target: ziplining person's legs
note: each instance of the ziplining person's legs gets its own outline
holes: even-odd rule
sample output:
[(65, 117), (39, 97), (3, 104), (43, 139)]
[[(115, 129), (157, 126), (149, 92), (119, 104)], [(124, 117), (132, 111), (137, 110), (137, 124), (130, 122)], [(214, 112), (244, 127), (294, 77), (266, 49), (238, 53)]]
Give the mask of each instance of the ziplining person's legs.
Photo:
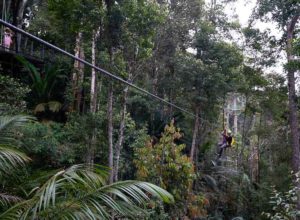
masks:
[(223, 141), (224, 142), (218, 143), (218, 146), (220, 149), (217, 155), (217, 160), (215, 161), (212, 160), (213, 167), (214, 166), (215, 166), (220, 162), (218, 162), (221, 157), (224, 150), (227, 146), (227, 143)]
[(220, 146), (220, 150), (218, 155), (218, 159), (220, 159), (223, 153), (224, 149), (228, 147), (227, 143), (225, 143)]

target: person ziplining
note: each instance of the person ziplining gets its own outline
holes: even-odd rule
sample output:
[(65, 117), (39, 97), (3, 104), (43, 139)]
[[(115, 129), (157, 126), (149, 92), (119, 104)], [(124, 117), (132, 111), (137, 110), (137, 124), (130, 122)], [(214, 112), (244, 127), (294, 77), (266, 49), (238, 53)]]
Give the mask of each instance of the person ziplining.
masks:
[(234, 139), (233, 139), (231, 130), (228, 130), (228, 132), (225, 128), (222, 133), (222, 137), (223, 137), (221, 144), (220, 142), (219, 145), (220, 149), (218, 154), (218, 158), (219, 160), (222, 156), (224, 149), (231, 147), (234, 142)]
[(213, 166), (216, 166), (218, 163), (223, 154), (224, 150), (227, 148), (231, 148), (232, 146), (235, 142), (234, 138), (233, 138), (231, 130), (228, 130), (228, 132), (225, 128), (221, 134), (222, 136), (222, 141), (219, 143), (218, 144), (219, 150), (217, 154), (217, 158), (216, 161), (212, 160), (211, 163), (212, 161)]

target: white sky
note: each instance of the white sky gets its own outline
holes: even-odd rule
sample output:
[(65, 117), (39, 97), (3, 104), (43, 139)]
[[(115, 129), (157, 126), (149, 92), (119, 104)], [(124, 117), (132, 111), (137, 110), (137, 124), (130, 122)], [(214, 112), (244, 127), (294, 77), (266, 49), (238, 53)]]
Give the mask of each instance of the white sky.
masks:
[[(238, 17), (239, 23), (240, 23), (242, 27), (244, 27), (248, 26), (249, 19), (256, 4), (256, 0), (237, 0), (236, 2), (227, 4), (225, 9), (225, 13), (234, 20), (236, 20), (236, 16)], [(255, 27), (262, 31), (269, 29), (271, 34), (275, 36), (276, 38), (280, 38), (282, 35), (279, 29), (277, 28), (275, 23), (265, 23), (256, 21), (254, 25), (254, 27)], [(264, 70), (268, 73), (271, 72), (275, 72), (280, 74), (284, 74), (283, 68), (283, 64), (285, 61), (285, 56), (286, 55), (282, 54), (282, 58), (277, 62), (277, 64), (272, 67), (268, 67), (268, 68)], [(196, 52), (194, 48), (188, 48), (187, 51), (191, 53), (195, 54)], [(210, 4), (211, 0), (204, 0), (209, 4)], [(239, 41), (239, 36), (237, 36), (236, 40)]]
[[(237, 15), (239, 20), (240, 24), (244, 27), (248, 26), (249, 19), (256, 4), (257, 0), (238, 0), (234, 3), (231, 3), (227, 5), (225, 12), (229, 15), (232, 16)], [(256, 21), (254, 26), (262, 31), (269, 29), (271, 34), (275, 36), (276, 38), (280, 38), (282, 35), (281, 31), (277, 28), (275, 23), (269, 23), (271, 22), (265, 23)], [(274, 66), (270, 68), (270, 67), (264, 70), (267, 72), (276, 72), (280, 74), (283, 74), (283, 69), (282, 65), (285, 59), (283, 54), (282, 54), (282, 59)]]
[[(256, 1), (258, 0), (238, 0), (234, 3), (231, 3), (227, 5), (225, 12), (230, 15), (237, 14), (241, 25), (244, 27), (248, 25), (248, 22), (252, 12), (256, 4)], [(274, 23), (270, 23), (256, 22), (255, 25), (255, 27), (259, 28), (261, 30), (270, 29), (272, 34), (275, 36), (279, 36), (281, 35), (279, 30), (277, 29), (275, 24)]]
[[(229, 9), (230, 8), (238, 15), (240, 23), (243, 25), (241, 26), (245, 26), (248, 24), (248, 20), (250, 16), (255, 5), (255, 0), (239, 0), (231, 6), (231, 4), (229, 5)], [(230, 10), (229, 11), (230, 13)]]

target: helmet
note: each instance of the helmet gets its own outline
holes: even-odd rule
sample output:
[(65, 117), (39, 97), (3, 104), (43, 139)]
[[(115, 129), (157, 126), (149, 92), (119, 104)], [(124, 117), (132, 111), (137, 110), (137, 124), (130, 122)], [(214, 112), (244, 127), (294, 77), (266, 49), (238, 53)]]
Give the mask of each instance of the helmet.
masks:
[(233, 131), (229, 130), (227, 132), (229, 135), (233, 133), (231, 132)]

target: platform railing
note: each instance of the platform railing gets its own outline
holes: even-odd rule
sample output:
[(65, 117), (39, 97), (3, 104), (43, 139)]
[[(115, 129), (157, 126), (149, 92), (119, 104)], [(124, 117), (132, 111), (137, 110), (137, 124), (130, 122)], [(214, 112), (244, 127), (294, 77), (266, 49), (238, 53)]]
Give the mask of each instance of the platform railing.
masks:
[(1, 51), (5, 51), (9, 53), (18, 54), (24, 56), (25, 58), (29, 58), (37, 60), (41, 62), (49, 62), (54, 61), (58, 58), (58, 54), (52, 49), (39, 42), (36, 41), (36, 40), (24, 35), (21, 33), (16, 33), (7, 27), (2, 26), (4, 25), (0, 25), (0, 49)]

